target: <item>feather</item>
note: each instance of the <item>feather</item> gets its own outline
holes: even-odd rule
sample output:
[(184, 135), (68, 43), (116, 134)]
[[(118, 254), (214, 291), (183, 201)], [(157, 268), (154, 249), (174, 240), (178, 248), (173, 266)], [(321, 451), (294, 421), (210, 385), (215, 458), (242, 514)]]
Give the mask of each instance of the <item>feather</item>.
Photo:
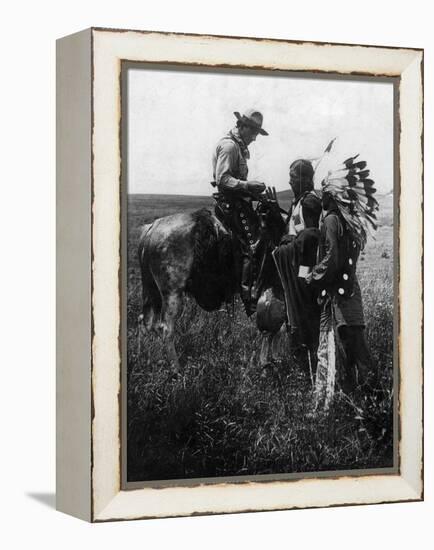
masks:
[(366, 189), (362, 186), (358, 186), (360, 185), (351, 187), (351, 189), (352, 189), (358, 193), (360, 195), (368, 196), (373, 195), (376, 191), (376, 189), (374, 188), (370, 188)]
[(369, 178), (370, 174), (366, 161), (360, 160), (354, 163), (359, 154), (347, 159), (335, 168), (328, 171), (327, 176), (323, 178), (321, 184), (324, 192), (331, 193), (354, 239), (359, 245), (362, 250), (367, 242), (367, 235), (373, 235), (378, 226), (375, 213), (379, 208), (378, 203), (374, 196), (376, 192), (373, 180)]
[(312, 162), (314, 169), (314, 175), (313, 179), (314, 183), (314, 189), (319, 190), (321, 189), (322, 181), (324, 178), (325, 171), (327, 170), (327, 160), (330, 156), (331, 150), (337, 138), (335, 136), (328, 144), (320, 158), (316, 162)]
[(337, 137), (333, 138), (327, 146), (324, 152), (325, 153), (329, 153), (331, 150), (334, 143), (337, 138), (335, 138)]
[[(370, 171), (367, 167), (367, 162), (363, 160), (356, 161), (359, 154), (350, 157), (332, 169), (327, 167), (327, 163), (322, 161), (329, 156), (335, 140), (334, 138), (327, 146), (315, 169), (314, 180), (316, 187), (319, 182), (323, 191), (332, 195), (354, 239), (359, 245), (362, 250), (367, 242), (368, 233), (372, 235), (378, 226), (375, 213), (380, 208), (374, 196), (376, 192), (374, 181), (370, 177)], [(321, 163), (321, 170), (316, 171)]]
[(379, 206), (377, 201), (371, 197), (368, 197), (367, 206), (370, 210), (370, 212), (366, 214), (369, 216), (371, 216), (375, 219), (376, 219), (375, 210), (379, 210)]
[(342, 163), (348, 168), (352, 165), (354, 160), (360, 155), (358, 154), (354, 156), (347, 159)]
[(364, 185), (367, 186), (374, 186), (374, 181), (371, 179), (364, 179)]
[(352, 188), (349, 188), (347, 192), (350, 199), (353, 200), (358, 200), (358, 196), (356, 191)]
[(368, 177), (370, 173), (370, 170), (364, 170), (357, 173), (357, 174), (360, 179), (364, 179)]
[(367, 196), (359, 193), (353, 188), (352, 187), (349, 191), (349, 194), (351, 191), (353, 199), (353, 200), (357, 200), (361, 201), (364, 205), (368, 205), (369, 199)]
[(337, 178), (346, 178), (350, 173), (351, 175), (351, 170), (348, 169), (344, 167), (340, 168), (337, 168), (339, 169), (329, 171), (328, 176), (326, 176), (330, 179)]
[(327, 178), (327, 183), (336, 186), (340, 186), (344, 188), (348, 187), (349, 185), (347, 178), (340, 178), (336, 177), (338, 178)]

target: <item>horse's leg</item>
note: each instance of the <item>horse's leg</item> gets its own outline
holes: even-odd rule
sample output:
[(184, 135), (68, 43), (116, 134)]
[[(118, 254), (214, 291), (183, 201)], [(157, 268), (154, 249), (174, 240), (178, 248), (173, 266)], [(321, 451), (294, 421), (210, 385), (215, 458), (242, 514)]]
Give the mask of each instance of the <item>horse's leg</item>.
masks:
[(276, 332), (272, 334), (271, 345), (271, 354), (272, 360), (276, 360), (279, 358), (280, 354), (280, 348), (282, 332), (286, 330), (284, 325), (282, 325), (282, 327)]
[(155, 330), (157, 324), (161, 313), (162, 305), (162, 299), (159, 290), (151, 273), (149, 272), (145, 273), (142, 269), (142, 294), (143, 298), (142, 305), (142, 309), (143, 313), (139, 316), (139, 324), (148, 331)]
[(179, 361), (174, 342), (174, 336), (175, 322), (181, 305), (184, 292), (191, 272), (192, 258), (192, 254), (189, 247), (180, 248), (178, 243), (174, 243), (174, 249), (172, 254), (166, 254), (163, 261), (151, 266), (151, 270), (161, 298), (161, 312), (160, 317), (157, 323), (157, 329), (163, 338), (169, 359), (177, 371), (179, 367)]
[[(149, 332), (155, 330), (161, 310), (162, 304), (161, 295), (153, 272), (151, 268), (151, 261), (152, 259), (149, 248), (149, 243), (146, 241), (140, 243), (138, 251), (138, 258), (141, 269), (142, 293), (142, 313), (139, 317), (139, 325), (140, 329), (144, 329)], [(152, 226), (148, 224), (144, 229), (148, 234)]]
[(157, 323), (160, 315), (162, 303), (161, 296), (153, 275), (148, 264), (148, 261), (143, 258), (143, 250), (139, 250), (139, 260), (141, 268), (142, 296), (142, 312), (138, 317), (137, 348), (138, 357), (140, 361), (142, 354), (142, 339), (145, 333), (156, 331)]
[(277, 354), (280, 338), (280, 330), (285, 321), (285, 309), (284, 302), (276, 297), (271, 287), (263, 291), (258, 301), (257, 308), (256, 322), (258, 328), (263, 335), (260, 357), (260, 365), (263, 366), (269, 362), (270, 350), (272, 358)]
[(178, 291), (174, 291), (163, 293), (162, 302), (161, 319), (159, 325), (159, 329), (163, 338), (166, 348), (169, 360), (174, 366), (177, 371), (179, 368), (179, 359), (175, 349), (174, 338), (174, 329), (176, 318), (182, 303), (182, 293)]
[(262, 336), (262, 340), (260, 353), (259, 360), (259, 366), (264, 367), (268, 364), (269, 360), (271, 344), (272, 344), (273, 334), (264, 332), (261, 336)]

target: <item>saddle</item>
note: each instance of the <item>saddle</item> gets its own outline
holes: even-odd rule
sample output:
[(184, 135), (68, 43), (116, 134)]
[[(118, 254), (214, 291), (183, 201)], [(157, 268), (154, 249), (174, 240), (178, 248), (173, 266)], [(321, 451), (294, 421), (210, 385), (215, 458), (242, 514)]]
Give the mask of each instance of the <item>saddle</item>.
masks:
[(247, 314), (251, 315), (255, 310), (256, 303), (263, 285), (263, 273), (268, 252), (272, 247), (272, 241), (267, 230), (265, 212), (260, 203), (258, 208), (253, 208), (251, 200), (245, 200), (245, 194), (234, 193), (230, 195), (220, 192), (213, 194), (215, 205), (215, 215), (231, 235), (235, 259), (240, 282), (240, 294), (245, 305)]

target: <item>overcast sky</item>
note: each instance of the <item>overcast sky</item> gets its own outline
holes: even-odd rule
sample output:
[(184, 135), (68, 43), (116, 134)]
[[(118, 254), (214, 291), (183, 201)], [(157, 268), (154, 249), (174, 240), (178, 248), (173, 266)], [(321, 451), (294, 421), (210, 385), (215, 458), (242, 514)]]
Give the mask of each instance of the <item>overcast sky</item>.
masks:
[(281, 190), (288, 189), (288, 172), (290, 163), (299, 157), (309, 158), (320, 157), (331, 138), (338, 137), (334, 150), (336, 162), (358, 153), (367, 162), (379, 193), (389, 192), (393, 186), (393, 85), (388, 83), (333, 80), (177, 70), (135, 68), (128, 71), (128, 189), (130, 193), (150, 193), (207, 195), (214, 191), (209, 184), (212, 178), (211, 158), (217, 141), (235, 125), (234, 111), (242, 112), (250, 107), (260, 110), (264, 116), (264, 127), (271, 135), (258, 137), (256, 142), (250, 145), (249, 179), (258, 179)]

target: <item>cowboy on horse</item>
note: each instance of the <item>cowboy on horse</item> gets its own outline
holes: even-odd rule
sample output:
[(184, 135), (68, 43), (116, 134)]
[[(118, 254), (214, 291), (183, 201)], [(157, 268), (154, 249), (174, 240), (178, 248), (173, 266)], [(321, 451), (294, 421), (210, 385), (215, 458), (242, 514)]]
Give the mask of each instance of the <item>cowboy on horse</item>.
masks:
[(258, 134), (267, 136), (268, 132), (262, 128), (263, 116), (259, 111), (250, 108), (242, 115), (238, 112), (233, 113), (237, 119), (236, 126), (218, 141), (212, 160), (213, 178), (212, 186), (217, 187), (218, 192), (213, 195), (216, 201), (215, 212), (217, 217), (225, 226), (229, 228), (238, 244), (237, 257), (240, 276), (240, 292), (247, 314), (251, 315), (255, 310), (259, 292), (258, 283), (261, 259), (265, 253), (265, 244), (261, 234), (260, 219), (258, 214), (253, 205), (254, 201), (261, 200), (261, 195), (265, 190), (265, 183), (254, 180), (248, 180), (248, 170), (247, 161), (250, 157), (248, 146), (257, 139)]

